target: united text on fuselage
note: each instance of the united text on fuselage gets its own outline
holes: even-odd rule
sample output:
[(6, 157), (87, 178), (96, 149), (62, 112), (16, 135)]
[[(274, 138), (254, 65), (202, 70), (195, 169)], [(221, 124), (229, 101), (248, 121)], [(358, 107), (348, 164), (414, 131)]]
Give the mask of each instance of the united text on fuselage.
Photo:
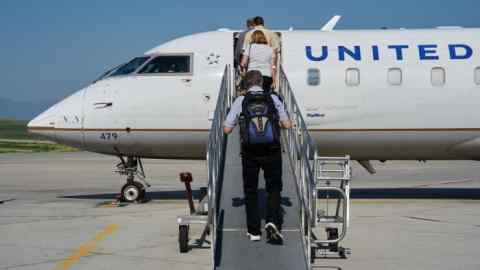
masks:
[[(378, 46), (380, 45), (362, 46), (357, 45), (351, 46), (339, 45), (334, 47), (339, 61), (345, 61), (349, 59), (356, 61), (361, 61), (367, 59), (378, 61), (385, 57), (385, 54), (382, 54), (382, 50), (389, 51), (391, 52), (391, 57), (398, 61), (402, 61), (407, 54), (415, 53), (420, 61), (436, 60), (440, 60), (440, 46), (436, 44), (425, 44), (413, 45), (399, 44), (401, 45), (396, 45)], [(315, 62), (324, 61), (332, 57), (333, 50), (331, 46), (323, 45), (320, 46), (306, 45), (305, 49), (307, 60)], [(471, 58), (474, 54), (474, 50), (469, 44), (463, 44), (458, 43), (454, 44), (448, 44), (446, 47), (448, 51), (448, 56), (450, 60), (466, 60)]]

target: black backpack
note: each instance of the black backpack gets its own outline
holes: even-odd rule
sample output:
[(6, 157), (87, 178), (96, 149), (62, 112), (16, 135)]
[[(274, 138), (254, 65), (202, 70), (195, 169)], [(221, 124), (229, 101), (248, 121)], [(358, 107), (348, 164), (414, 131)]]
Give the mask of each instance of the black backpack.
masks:
[(243, 152), (262, 154), (268, 154), (280, 150), (280, 131), (278, 113), (270, 93), (260, 92), (248, 92), (242, 103), (242, 112), (240, 118), (240, 129), (242, 148)]

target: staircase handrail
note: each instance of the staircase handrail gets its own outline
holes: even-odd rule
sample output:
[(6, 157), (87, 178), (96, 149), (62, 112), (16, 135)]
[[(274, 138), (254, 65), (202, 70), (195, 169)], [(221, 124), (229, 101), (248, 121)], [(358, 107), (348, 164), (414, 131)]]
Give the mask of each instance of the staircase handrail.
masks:
[(303, 237), (303, 244), (308, 263), (310, 264), (311, 250), (310, 251), (311, 241), (311, 229), (314, 222), (315, 215), (312, 211), (312, 204), (316, 202), (314, 197), (315, 181), (315, 166), (316, 146), (314, 141), (310, 135), (306, 124), (302, 115), (301, 109), (296, 99), (291, 86), (287, 78), (283, 69), (281, 67), (279, 77), (279, 84), (278, 91), (285, 104), (286, 110), (294, 124), (291, 129), (284, 129), (282, 138), (286, 143), (288, 153), (293, 169), (295, 175), (297, 191), (299, 195), (302, 221), (301, 226)]
[(225, 68), (220, 87), (211, 127), (209, 133), (207, 148), (207, 156), (208, 176), (208, 196), (209, 200), (208, 213), (209, 224), (212, 224), (211, 230), (212, 240), (211, 246), (212, 250), (212, 264), (215, 265), (215, 261), (214, 259), (216, 252), (215, 247), (217, 224), (217, 210), (218, 203), (219, 185), (222, 181), (225, 157), (226, 142), (227, 138), (223, 131), (223, 122), (233, 101), (234, 91), (234, 76), (229, 64)]

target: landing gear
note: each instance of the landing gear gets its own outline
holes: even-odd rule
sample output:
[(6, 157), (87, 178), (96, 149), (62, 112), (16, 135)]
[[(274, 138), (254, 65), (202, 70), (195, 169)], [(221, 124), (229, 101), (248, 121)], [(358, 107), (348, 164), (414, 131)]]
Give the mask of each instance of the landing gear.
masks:
[[(146, 176), (144, 171), (142, 162), (140, 158), (131, 156), (127, 157), (127, 161), (122, 155), (118, 155), (120, 162), (116, 166), (115, 172), (121, 175), (127, 175), (126, 184), (121, 188), (120, 200), (122, 201), (131, 203), (136, 202), (142, 202), (145, 200), (146, 190), (150, 185), (145, 179)], [(138, 181), (135, 180), (137, 177)]]

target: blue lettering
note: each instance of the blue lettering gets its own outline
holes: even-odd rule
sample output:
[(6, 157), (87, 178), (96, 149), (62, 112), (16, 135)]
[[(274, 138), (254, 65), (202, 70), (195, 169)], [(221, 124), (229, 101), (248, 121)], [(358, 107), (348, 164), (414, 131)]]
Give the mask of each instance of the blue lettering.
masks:
[(339, 60), (341, 61), (345, 61), (345, 56), (348, 55), (353, 59), (357, 61), (360, 61), (361, 59), (361, 53), (360, 46), (354, 46), (354, 51), (353, 51), (349, 49), (344, 46), (338, 46), (339, 56)]
[[(452, 44), (447, 47), (449, 47), (450, 59), (455, 60), (468, 59), (472, 57), (473, 53), (473, 51), (471, 47), (467, 45), (463, 44)], [(462, 54), (458, 54), (460, 53), (456, 50), (458, 49), (463, 49), (464, 51), (464, 53)]]
[(437, 45), (418, 45), (419, 51), (419, 55), (421, 60), (439, 60), (439, 56), (437, 54)]
[(407, 49), (410, 47), (407, 45), (391, 45), (387, 47), (390, 49), (394, 49), (395, 51), (397, 61), (398, 60), (403, 60), (403, 49)]
[[(474, 55), (474, 50), (470, 45), (458, 43), (456, 44), (448, 44), (449, 56), (451, 60), (462, 60), (469, 59)], [(355, 61), (362, 61), (362, 50), (361, 46), (348, 46), (338, 45), (338, 57), (339, 61), (345, 61), (349, 58)], [(433, 44), (423, 44), (418, 46), (419, 60), (440, 60), (439, 49), (439, 45)], [(313, 52), (313, 46), (305, 46), (307, 60), (318, 62), (327, 60), (329, 56), (329, 50), (328, 46), (324, 45), (319, 52)], [(388, 45), (387, 47), (392, 51), (397, 61), (402, 61), (405, 57), (405, 51), (409, 49), (409, 45)], [(379, 61), (381, 57), (379, 45), (371, 45), (371, 56), (373, 61)]]
[(322, 54), (319, 56), (314, 56), (312, 52), (312, 47), (310, 46), (306, 46), (306, 55), (309, 60), (314, 61), (323, 61), (327, 59), (328, 57), (328, 47), (326, 46), (322, 46)]
[(380, 59), (379, 54), (379, 47), (377, 45), (373, 45), (372, 48), (372, 53), (373, 59), (374, 61), (378, 61)]

